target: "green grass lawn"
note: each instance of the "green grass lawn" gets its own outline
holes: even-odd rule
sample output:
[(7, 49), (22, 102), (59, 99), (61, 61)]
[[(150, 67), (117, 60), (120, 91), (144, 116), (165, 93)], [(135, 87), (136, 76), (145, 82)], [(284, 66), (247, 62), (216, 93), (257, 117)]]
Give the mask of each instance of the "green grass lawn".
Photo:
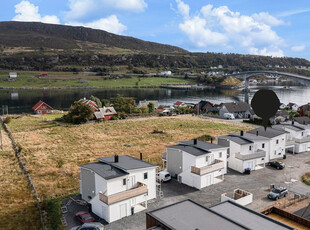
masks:
[[(190, 80), (179, 78), (154, 77), (142, 78), (139, 79), (138, 77), (134, 76), (130, 78), (108, 79), (104, 79), (104, 77), (93, 76), (91, 77), (84, 74), (74, 74), (70, 72), (61, 72), (57, 73), (53, 72), (49, 73), (49, 77), (41, 78), (36, 77), (41, 72), (28, 72), (22, 71), (17, 73), (19, 74), (18, 78), (13, 81), (7, 81), (8, 77), (8, 71), (3, 73), (3, 70), (0, 74), (0, 82), (2, 87), (21, 88), (34, 88), (73, 87), (100, 87), (104, 88), (119, 87), (150, 86), (154, 86), (170, 84), (190, 84), (194, 83)], [(53, 77), (57, 77), (59, 76), (64, 78), (62, 79), (52, 79)], [(69, 79), (64, 79), (67, 77)]]

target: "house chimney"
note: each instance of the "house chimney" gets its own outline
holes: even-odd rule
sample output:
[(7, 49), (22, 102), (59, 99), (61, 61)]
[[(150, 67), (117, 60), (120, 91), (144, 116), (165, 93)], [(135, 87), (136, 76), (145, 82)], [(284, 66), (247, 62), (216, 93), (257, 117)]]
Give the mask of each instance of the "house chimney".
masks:
[(119, 162), (119, 157), (116, 153), (114, 156), (114, 162), (117, 163)]
[(213, 142), (213, 138), (211, 136), (211, 145)]
[(197, 146), (197, 141), (196, 137), (193, 141), (195, 146), (196, 144)]
[(240, 131), (240, 136), (243, 136), (243, 130)]
[(258, 136), (258, 131), (256, 131), (256, 135)]
[(143, 158), (143, 155), (141, 151), (140, 153), (140, 160), (144, 159)]
[(294, 120), (292, 120), (292, 125), (294, 125)]

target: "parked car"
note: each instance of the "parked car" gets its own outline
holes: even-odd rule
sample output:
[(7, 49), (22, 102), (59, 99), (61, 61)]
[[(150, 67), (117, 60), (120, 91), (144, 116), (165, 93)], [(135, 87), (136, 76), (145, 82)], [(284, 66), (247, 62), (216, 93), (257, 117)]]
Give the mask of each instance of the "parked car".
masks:
[(285, 164), (279, 161), (272, 161), (268, 163), (268, 165), (277, 169), (284, 169), (285, 168)]
[(171, 180), (171, 176), (169, 172), (165, 171), (162, 171), (157, 174), (157, 179), (161, 181), (162, 182), (170, 181)]
[(268, 199), (277, 200), (280, 198), (286, 197), (288, 193), (288, 190), (286, 188), (282, 187), (277, 187), (279, 188), (275, 188), (267, 195)]
[(223, 116), (224, 118), (232, 120), (235, 119), (234, 114), (230, 113), (224, 113)]
[(91, 214), (85, 211), (81, 211), (77, 213), (76, 212), (75, 217), (82, 223), (88, 223), (93, 222), (96, 220), (90, 215)]
[(77, 226), (70, 229), (72, 230), (104, 230), (104, 225), (100, 224), (102, 223), (96, 222), (92, 222), (94, 223), (86, 223), (80, 226)]

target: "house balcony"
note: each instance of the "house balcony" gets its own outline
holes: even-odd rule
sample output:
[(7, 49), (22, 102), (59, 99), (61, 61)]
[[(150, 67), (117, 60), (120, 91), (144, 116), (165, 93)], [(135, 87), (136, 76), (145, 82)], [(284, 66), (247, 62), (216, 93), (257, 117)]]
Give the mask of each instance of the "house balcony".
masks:
[(310, 142), (310, 137), (305, 137), (303, 138), (295, 138), (295, 143), (301, 144), (304, 143)]
[(242, 154), (240, 153), (239, 152), (235, 154), (235, 158), (236, 158), (243, 161), (248, 160), (259, 158), (264, 158), (266, 155), (266, 151), (258, 149), (258, 150), (253, 153), (246, 154)]
[(209, 165), (205, 166), (199, 168), (194, 166), (191, 166), (191, 172), (198, 175), (203, 175), (216, 171), (223, 169), (224, 169), (225, 165), (223, 161), (216, 159), (214, 164)]
[(118, 193), (107, 196), (102, 193), (99, 193), (99, 198), (100, 200), (108, 205), (109, 205), (125, 200), (135, 197), (140, 195), (147, 194), (148, 190), (147, 185), (144, 184), (138, 181), (137, 186), (138, 187)]

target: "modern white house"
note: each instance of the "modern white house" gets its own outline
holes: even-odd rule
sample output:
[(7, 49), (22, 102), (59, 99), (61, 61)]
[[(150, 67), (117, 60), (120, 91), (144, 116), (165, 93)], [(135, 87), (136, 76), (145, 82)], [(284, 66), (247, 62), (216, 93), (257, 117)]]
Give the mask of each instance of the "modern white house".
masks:
[(194, 139), (194, 140), (178, 142), (180, 143), (178, 145), (170, 146), (166, 147), (166, 152), (165, 156), (167, 168), (167, 170), (173, 177), (177, 177), (179, 182), (195, 188), (200, 189), (218, 182), (220, 182), (224, 179), (224, 175), (227, 171), (227, 153), (228, 147), (221, 146), (217, 144), (209, 143), (201, 141)]
[(114, 155), (116, 156), (99, 158), (99, 162), (89, 163), (91, 164), (80, 165), (80, 192), (83, 200), (87, 201), (91, 206), (92, 212), (109, 223), (143, 210), (147, 209), (147, 201), (156, 198), (156, 166), (146, 162), (127, 155), (121, 155), (123, 156)]
[(246, 169), (255, 170), (265, 167), (265, 164), (269, 162), (269, 138), (263, 137), (258, 135), (247, 133), (240, 131), (240, 133), (232, 133), (228, 135), (218, 137), (218, 144), (224, 146), (229, 147), (228, 154), (228, 167), (232, 169), (241, 173), (244, 173)]
[(220, 117), (224, 118), (224, 114), (226, 113), (230, 113), (234, 114), (234, 117), (237, 118), (248, 118), (252, 119), (256, 116), (254, 112), (251, 108), (250, 105), (244, 102), (233, 102), (229, 103), (222, 103), (220, 109), (219, 108), (219, 113)]
[(290, 148), (290, 146), (286, 144), (286, 133), (288, 133), (284, 130), (280, 130), (272, 128), (267, 127), (265, 131), (265, 127), (260, 127), (255, 129), (254, 129), (247, 132), (247, 133), (252, 134), (259, 136), (268, 138), (269, 140), (269, 161), (280, 158), (283, 158), (285, 154), (285, 150), (286, 148)]
[(288, 124), (274, 125), (273, 128), (287, 131), (286, 136), (286, 142), (288, 143), (293, 142), (294, 146), (292, 150), (293, 150), (293, 153), (299, 153), (303, 152), (310, 151), (310, 138), (308, 135), (308, 131), (303, 125), (295, 124), (293, 120), (292, 123)]

